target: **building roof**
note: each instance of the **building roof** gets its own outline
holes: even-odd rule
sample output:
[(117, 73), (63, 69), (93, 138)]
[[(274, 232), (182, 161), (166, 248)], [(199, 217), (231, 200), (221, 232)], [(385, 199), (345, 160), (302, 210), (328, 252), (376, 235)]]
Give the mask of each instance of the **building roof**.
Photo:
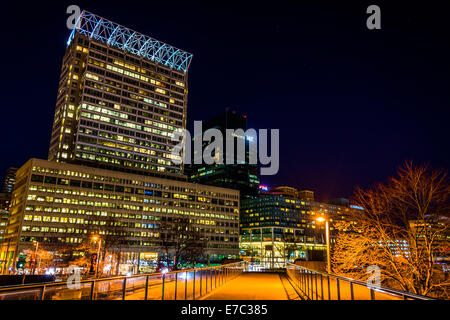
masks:
[(68, 47), (75, 36), (75, 32), (81, 34), (95, 40), (100, 41), (106, 44), (145, 58), (151, 61), (154, 61), (178, 71), (187, 72), (193, 55), (189, 53), (125, 27), (84, 10), (80, 15), (70, 36), (67, 42)]

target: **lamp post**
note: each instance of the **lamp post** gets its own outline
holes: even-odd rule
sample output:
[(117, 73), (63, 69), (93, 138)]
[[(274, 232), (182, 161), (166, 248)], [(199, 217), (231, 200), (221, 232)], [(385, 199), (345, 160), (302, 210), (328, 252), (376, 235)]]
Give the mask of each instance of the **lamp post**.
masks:
[(38, 250), (39, 242), (35, 241), (32, 242), (36, 245), (35, 250), (33, 262), (33, 269), (32, 273), (34, 276), (36, 269), (37, 256)]
[(324, 222), (325, 220), (325, 228), (326, 238), (327, 256), (327, 272), (330, 273), (331, 273), (330, 253), (330, 247), (329, 228), (329, 223), (328, 219), (327, 219), (322, 216), (315, 219), (319, 222)]
[(101, 245), (102, 240), (99, 236), (95, 235), (92, 238), (93, 241), (98, 241), (97, 256), (96, 262), (95, 277), (96, 279), (98, 276), (98, 271), (100, 255)]

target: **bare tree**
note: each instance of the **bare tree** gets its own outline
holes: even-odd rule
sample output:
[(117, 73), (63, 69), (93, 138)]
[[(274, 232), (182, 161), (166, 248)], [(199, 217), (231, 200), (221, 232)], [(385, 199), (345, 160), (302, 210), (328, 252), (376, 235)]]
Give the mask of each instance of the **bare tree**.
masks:
[(26, 260), (31, 262), (29, 264), (33, 270), (37, 270), (38, 275), (41, 269), (46, 269), (53, 265), (54, 263), (53, 258), (54, 260), (54, 256), (53, 252), (49, 251), (44, 248), (43, 249), (41, 244), (41, 248), (40, 246), (37, 251), (32, 249), (25, 249), (23, 253), (27, 256)]
[(397, 177), (391, 178), (384, 184), (379, 184), (368, 190), (357, 189), (354, 196), (354, 202), (364, 208), (364, 212), (358, 211), (351, 212), (347, 220), (337, 223), (338, 234), (332, 256), (332, 266), (335, 273), (363, 280), (369, 276), (365, 271), (367, 266), (376, 265), (381, 268), (383, 285), (418, 294), (445, 297), (449, 297), (450, 282), (436, 261), (449, 247), (450, 189), (446, 172), (442, 170), (433, 170), (427, 165), (415, 166), (412, 162), (408, 162), (397, 171)]
[(173, 263), (173, 269), (177, 271), (177, 267), (180, 262), (194, 264), (197, 260), (204, 252), (206, 247), (207, 241), (206, 237), (199, 227), (194, 225), (193, 221), (186, 217), (162, 217), (159, 227), (160, 231), (161, 246), (164, 254), (161, 258), (166, 262), (168, 266)]
[(76, 245), (66, 246), (59, 249), (58, 251), (60, 255), (61, 261), (58, 266), (63, 267), (67, 267), (73, 265), (84, 268), (88, 271), (91, 261), (91, 256), (97, 252), (95, 244), (90, 241), (84, 241)]
[[(107, 273), (109, 275), (113, 274), (117, 275), (119, 272), (120, 257), (124, 246), (124, 241), (127, 235), (125, 227), (127, 227), (126, 222), (121, 221), (114, 217), (109, 216), (103, 220), (104, 225), (100, 227), (91, 224), (86, 228), (89, 235), (98, 235), (101, 240), (101, 250), (98, 264), (99, 264), (99, 274), (102, 274), (106, 264), (110, 264)], [(86, 239), (86, 245), (89, 246), (92, 241), (91, 239)], [(94, 248), (98, 248), (96, 244)]]
[(105, 260), (108, 255), (110, 255), (109, 262), (111, 265), (110, 269), (109, 274), (114, 273), (116, 276), (119, 272), (119, 267), (121, 254), (124, 246), (124, 239), (127, 234), (122, 222), (118, 221), (116, 218), (109, 216), (106, 220), (106, 232), (102, 236), (102, 265), (105, 264)]

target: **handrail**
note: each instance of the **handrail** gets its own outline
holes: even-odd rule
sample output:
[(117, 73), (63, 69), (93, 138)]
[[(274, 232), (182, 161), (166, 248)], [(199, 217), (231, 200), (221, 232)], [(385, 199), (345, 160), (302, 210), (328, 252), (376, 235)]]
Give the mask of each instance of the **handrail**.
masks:
[[(118, 280), (138, 278), (150, 276), (148, 277), (161, 277), (164, 273), (147, 273), (145, 274), (141, 274), (126, 276), (118, 276), (98, 278), (92, 278), (80, 280), (80, 284), (86, 283), (90, 283), (95, 280), (97, 282), (111, 281)], [(21, 284), (6, 286), (0, 286), (0, 291), (3, 291), (11, 289), (32, 289), (36, 287), (42, 287), (44, 284), (46, 287), (53, 286), (64, 285), (59, 281), (57, 282), (47, 282), (31, 284), (25, 285)], [(235, 264), (239, 264), (242, 262), (236, 262), (232, 263), (210, 267), (196, 268), (171, 271), (164, 274), (169, 275), (177, 273), (182, 273), (195, 271), (208, 270), (216, 268), (220, 268), (226, 266), (230, 266)]]
[[(132, 279), (145, 278), (146, 282), (145, 288), (152, 286), (148, 282), (149, 279), (154, 278), (161, 278), (163, 287), (163, 297), (164, 295), (164, 279), (174, 275), (176, 280), (178, 278), (178, 274), (194, 272), (194, 280), (195, 278), (195, 273), (200, 272), (200, 278), (204, 270), (205, 271), (215, 271), (210, 273), (210, 278), (213, 273), (216, 277), (216, 273), (220, 275), (224, 274), (228, 275), (229, 272), (224, 269), (231, 269), (245, 265), (245, 262), (241, 261), (217, 266), (179, 270), (162, 273), (154, 273), (142, 274), (127, 276), (120, 276), (101, 278), (84, 279), (79, 281), (78, 284), (89, 284), (93, 293), (95, 285), (100, 283), (122, 281), (123, 283), (123, 287), (124, 293), (127, 286), (126, 283)], [(0, 287), (0, 294), (17, 294), (17, 291), (25, 290), (41, 290), (41, 297), (42, 299), (45, 291), (50, 288), (60, 287), (62, 289), (67, 286), (67, 282), (47, 282), (43, 283), (22, 285), (23, 284)], [(234, 275), (234, 271), (229, 273)], [(210, 283), (211, 288), (212, 290), (212, 283)], [(214, 288), (216, 288), (216, 283)], [(92, 293), (91, 298), (92, 300)]]
[[(335, 279), (341, 280), (352, 284), (356, 284), (365, 287), (370, 290), (375, 290), (372, 288), (365, 282), (358, 280), (329, 273), (320, 271), (318, 271), (288, 262), (286, 264), (286, 270), (288, 265), (292, 266), (295, 268), (301, 269), (310, 273), (328, 277), (332, 277)], [(436, 299), (429, 297), (417, 294), (407, 292), (400, 290), (383, 287), (375, 288), (376, 291), (388, 294), (400, 296), (404, 298), (408, 298), (416, 300), (436, 300)]]

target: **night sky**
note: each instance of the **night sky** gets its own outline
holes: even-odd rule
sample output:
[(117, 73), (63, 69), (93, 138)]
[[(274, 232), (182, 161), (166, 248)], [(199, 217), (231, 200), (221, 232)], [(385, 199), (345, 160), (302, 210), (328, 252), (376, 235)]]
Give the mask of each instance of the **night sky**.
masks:
[[(248, 117), (250, 128), (280, 128), (280, 172), (275, 176), (262, 176), (262, 182), (271, 186), (287, 185), (316, 191), (317, 198), (349, 197), (356, 185), (367, 187), (392, 175), (402, 162), (409, 159), (419, 162), (429, 162), (435, 167), (449, 168), (448, 126), (450, 99), (450, 26), (447, 12), (441, 3), (398, 1), (394, 4), (377, 1), (348, 3), (315, 1), (276, 2), (264, 4), (260, 2), (211, 2), (204, 4), (147, 1), (143, 2), (122, 1), (120, 5), (113, 2), (76, 1), (53, 3), (36, 2), (27, 4), (17, 1), (2, 4), (1, 37), (2, 41), (1, 64), (2, 111), (1, 116), (2, 156), (0, 160), (0, 173), (12, 166), (20, 166), (32, 157), (46, 158), (47, 154), (62, 58), (70, 31), (66, 27), (66, 7), (72, 4), (192, 53), (194, 57), (189, 72), (188, 122), (207, 119), (229, 108)], [(374, 3), (381, 7), (382, 30), (367, 30), (366, 25), (366, 7)]]

